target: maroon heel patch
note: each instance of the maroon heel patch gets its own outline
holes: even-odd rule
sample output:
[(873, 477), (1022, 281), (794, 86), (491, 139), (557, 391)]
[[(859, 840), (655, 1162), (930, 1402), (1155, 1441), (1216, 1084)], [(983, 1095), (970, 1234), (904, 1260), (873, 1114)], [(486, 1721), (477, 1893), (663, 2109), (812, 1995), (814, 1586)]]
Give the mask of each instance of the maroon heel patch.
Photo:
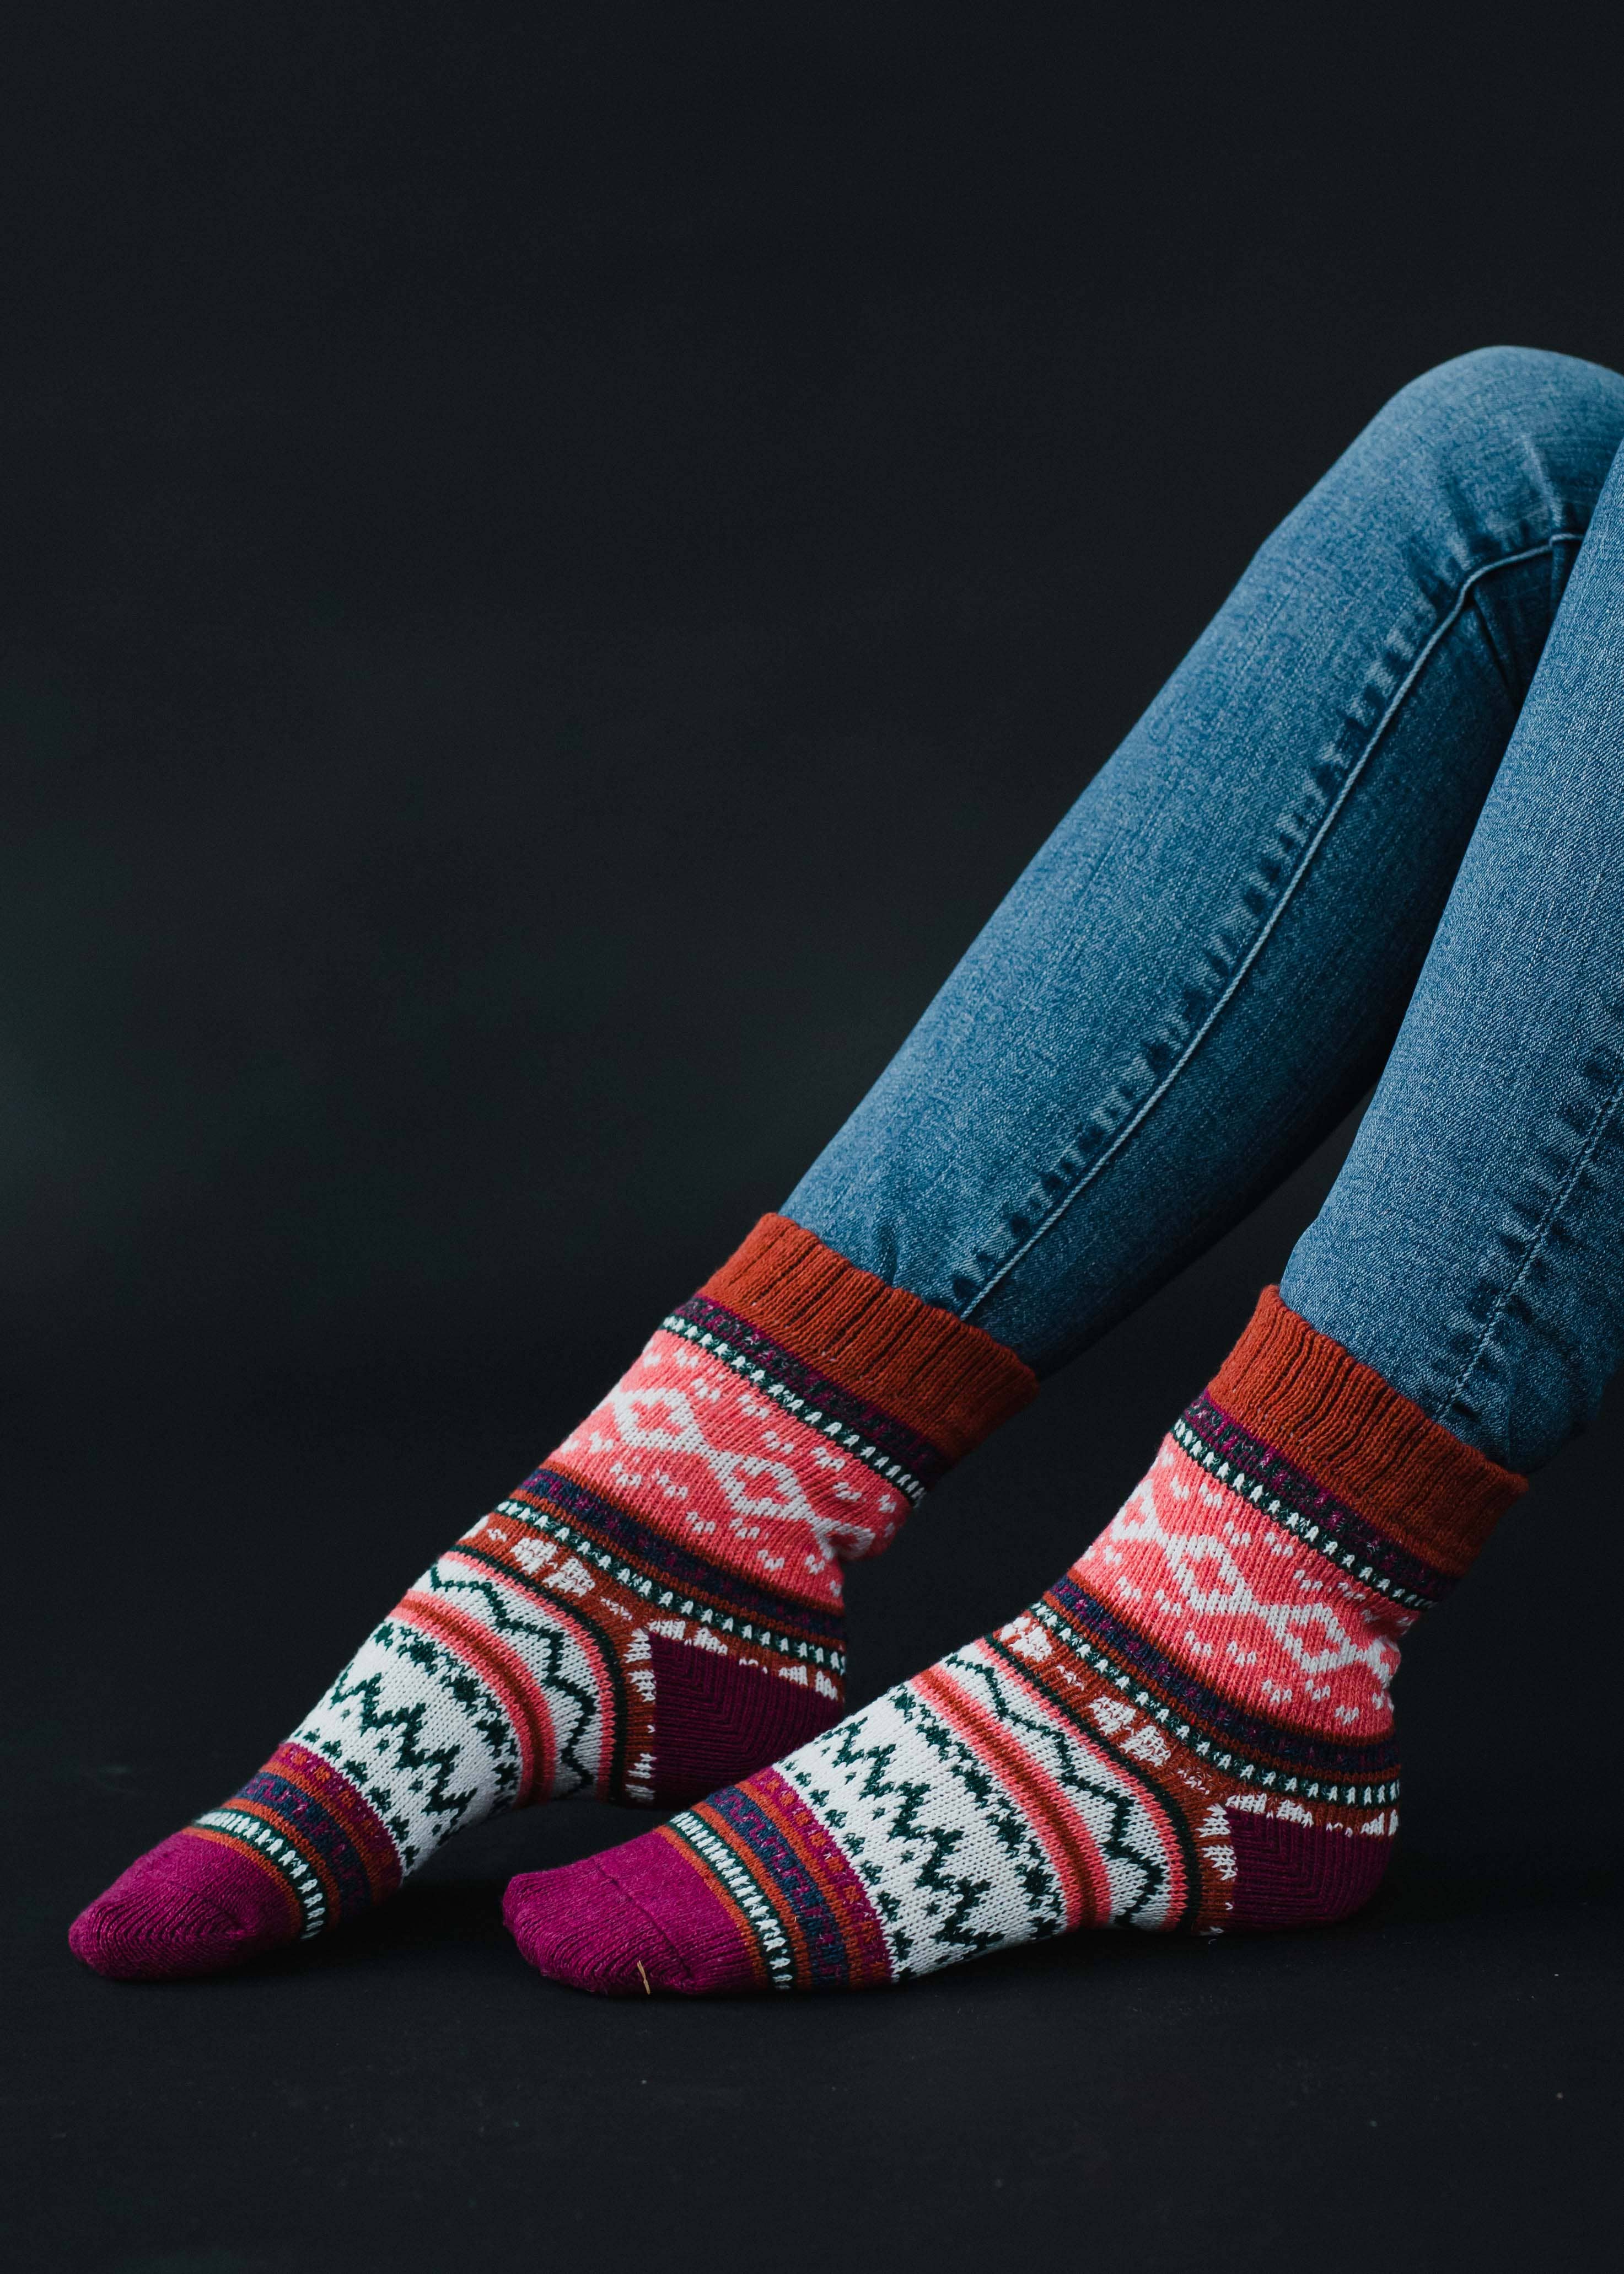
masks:
[(1233, 1808), (1228, 1811), (1237, 1865), (1235, 1898), (1227, 1926), (1257, 1931), (1327, 1924), (1349, 1916), (1371, 1899), (1383, 1878), (1395, 1843), (1391, 1838), (1300, 1825)]
[(654, 1635), (650, 1638), (655, 1683), (655, 1796), (662, 1804), (695, 1800), (771, 1763), (831, 1725), (841, 1713), (840, 1700), (822, 1696), (814, 1688), (756, 1668), (721, 1654)]

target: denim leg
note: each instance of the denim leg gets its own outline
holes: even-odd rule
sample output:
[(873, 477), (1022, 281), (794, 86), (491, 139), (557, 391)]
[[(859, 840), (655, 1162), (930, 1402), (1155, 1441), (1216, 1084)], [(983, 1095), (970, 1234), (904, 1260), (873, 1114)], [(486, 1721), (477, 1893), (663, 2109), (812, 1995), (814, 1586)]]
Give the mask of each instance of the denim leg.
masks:
[(983, 1327), (1044, 1374), (1078, 1352), (1237, 1219), (1297, 1164), (1374, 1081), (1387, 1058), (1511, 734), (1624, 427), (1624, 380), (1600, 367), (1538, 351), (1492, 349), (1440, 367), (1397, 395), (1263, 547), (1213, 623), (995, 914), (878, 1082), (795, 1189), (784, 1210), (857, 1263)]
[(1610, 475), (1371, 1108), (1326, 1206), (1294, 1250), (1282, 1291), (1295, 1309), (1368, 1362), (1457, 1434), (1512, 1469), (1534, 1470), (1591, 1417), (1624, 1350), (1624, 454)]

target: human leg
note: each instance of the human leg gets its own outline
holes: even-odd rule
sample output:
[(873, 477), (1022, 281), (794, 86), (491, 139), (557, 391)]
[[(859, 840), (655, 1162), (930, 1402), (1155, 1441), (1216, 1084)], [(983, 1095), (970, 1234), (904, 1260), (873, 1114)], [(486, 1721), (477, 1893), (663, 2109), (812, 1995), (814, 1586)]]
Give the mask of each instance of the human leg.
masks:
[(1624, 1351), (1624, 458), (1615, 463), (1381, 1080), (1332, 1194), (1295, 1248), (1282, 1284), (1286, 1302), (1466, 1442), (1513, 1470), (1535, 1471), (1591, 1418)]
[(1388, 1054), (1534, 674), (1624, 426), (1624, 379), (1535, 350), (1491, 350), (1440, 367), (1396, 395), (1261, 549), (1218, 615), (995, 914), (884, 1073), (792, 1193), (785, 1212), (857, 1263), (988, 1330), (1044, 1377), (1128, 1313), (1286, 1176), (1374, 1082)]

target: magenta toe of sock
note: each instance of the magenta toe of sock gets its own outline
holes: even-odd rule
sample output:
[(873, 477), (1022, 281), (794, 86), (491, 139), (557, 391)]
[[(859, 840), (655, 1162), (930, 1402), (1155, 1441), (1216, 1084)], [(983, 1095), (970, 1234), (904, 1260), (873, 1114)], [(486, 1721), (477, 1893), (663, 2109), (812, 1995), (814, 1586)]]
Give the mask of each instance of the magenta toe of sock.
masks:
[(268, 1874), (227, 1845), (183, 1831), (140, 1857), (76, 1919), (69, 1933), (70, 1947), (82, 1962), (106, 1977), (125, 1980), (169, 1979), (218, 1972), (293, 1938), (296, 1930), (284, 1894)]
[(570, 1865), (517, 1877), (508, 1886), (503, 1916), (525, 1959), (548, 1977), (600, 1994), (624, 1995), (667, 1991), (690, 1995), (758, 1987), (757, 1970), (740, 1928), (698, 1869), (673, 1842), (657, 1833), (640, 1837), (614, 1850)]

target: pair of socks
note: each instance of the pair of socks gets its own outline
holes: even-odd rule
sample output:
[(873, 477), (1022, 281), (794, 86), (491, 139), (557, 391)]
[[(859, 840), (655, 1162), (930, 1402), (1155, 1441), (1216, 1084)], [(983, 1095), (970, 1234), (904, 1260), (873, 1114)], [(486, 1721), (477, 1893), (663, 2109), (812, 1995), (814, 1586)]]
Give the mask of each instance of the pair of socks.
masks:
[(238, 1792), (140, 1858), (73, 1924), (71, 1946), (98, 1972), (125, 1979), (207, 1974), (349, 1921), (389, 1895), (453, 1834), (512, 1807), (583, 1796), (645, 1806), (695, 1798), (769, 1762), (838, 1720), (844, 1702), (843, 1565), (885, 1547), (925, 1492), (957, 1458), (1036, 1393), (1030, 1370), (989, 1336), (853, 1266), (787, 1219), (770, 1216), (700, 1292), (668, 1316), (615, 1389), (528, 1480), (442, 1555), (375, 1629), (304, 1722)]
[(1463, 1444), (1267, 1291), (1230, 1359), (1176, 1424), (1128, 1504), (1062, 1580), (1020, 1617), (841, 1721), (840, 1566), (885, 1545), (929, 1484), (1036, 1391), (1028, 1369), (984, 1333), (856, 1269), (786, 1220), (769, 1216), (732, 1261), (665, 1323), (624, 1381), (538, 1472), (451, 1549), (383, 1623), (302, 1728), (242, 1791), (141, 1859), (74, 1924), (73, 1948), (101, 1972), (127, 1977), (207, 1972), (341, 1922), (387, 1894), (451, 1832), (504, 1807), (577, 1793), (685, 1807), (658, 1829), (583, 1863), (515, 1879), (504, 1913), (523, 1956), (553, 1978), (608, 1993), (856, 1986), (902, 1981), (998, 1947), (1108, 1924), (1205, 1932), (1330, 1922), (1357, 1908), (1380, 1882), (1398, 1824), (1399, 1775), (1388, 1692), (1402, 1636), (1463, 1571), (1523, 1482)]

